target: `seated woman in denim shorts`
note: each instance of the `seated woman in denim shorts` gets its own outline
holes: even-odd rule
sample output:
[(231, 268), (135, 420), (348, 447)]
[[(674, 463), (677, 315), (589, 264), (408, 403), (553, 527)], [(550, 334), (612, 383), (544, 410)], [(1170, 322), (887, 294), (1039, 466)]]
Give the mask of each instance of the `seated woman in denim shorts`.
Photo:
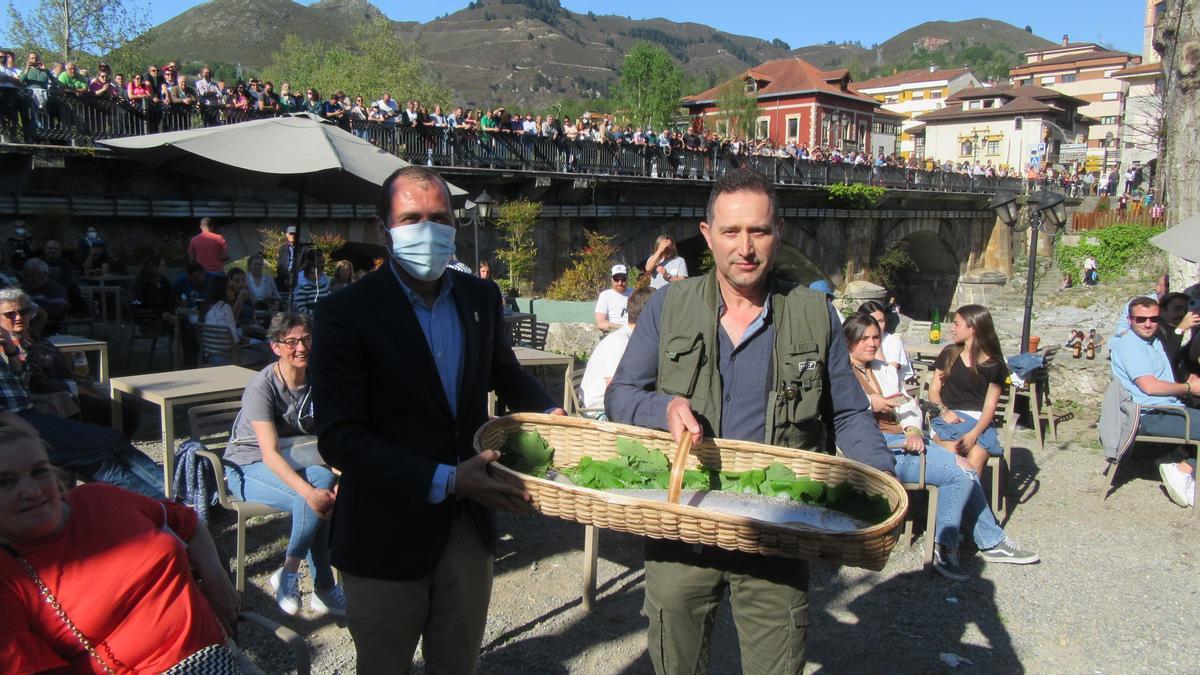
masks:
[(932, 421), (933, 438), (948, 449), (965, 458), (976, 473), (982, 473), (989, 456), (1000, 456), (1004, 453), (993, 423), (999, 399), (1009, 375), (990, 314), (985, 307), (978, 305), (964, 305), (956, 311), (950, 334), (953, 342), (942, 350), (934, 364), (935, 372), (929, 387), (929, 401), (938, 406), (940, 415)]
[(845, 320), (843, 328), (854, 374), (867, 395), (877, 424), (894, 456), (896, 476), (903, 482), (914, 483), (919, 481), (923, 457), (926, 483), (939, 487), (939, 493), (935, 532), (924, 535), (934, 537), (934, 569), (948, 578), (964, 582), (968, 577), (960, 566), (958, 553), (960, 529), (966, 529), (987, 562), (1027, 564), (1039, 561), (1037, 554), (1022, 550), (1008, 538), (988, 506), (978, 475), (970, 466), (967, 459), (926, 441), (921, 430), (921, 412), (916, 400), (909, 397), (902, 391), (897, 367), (880, 359), (881, 329), (875, 318), (868, 313), (858, 313)]

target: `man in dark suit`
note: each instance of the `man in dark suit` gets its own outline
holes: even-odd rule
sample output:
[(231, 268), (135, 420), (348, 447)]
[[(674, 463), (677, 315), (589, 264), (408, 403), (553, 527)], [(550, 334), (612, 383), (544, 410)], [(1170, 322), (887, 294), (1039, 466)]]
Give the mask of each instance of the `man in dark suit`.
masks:
[(505, 335), (498, 290), (489, 282), (446, 268), (456, 229), (447, 183), (430, 168), (411, 166), (397, 172), (384, 184), (378, 208), (380, 232), (393, 250), (390, 262), (342, 291), (318, 303), (311, 367), (320, 452), (329, 464), (342, 472), (332, 525), (332, 562), (343, 572), (348, 626), (355, 641), (359, 673), (408, 672), (419, 638), (429, 672), (470, 673), (475, 671), (490, 596), (495, 538), (494, 509), (527, 510), (528, 494), (490, 477), (487, 466), (500, 457), (493, 449), (475, 454), (472, 435), (488, 419), (487, 392), (494, 388), (510, 409), (563, 413), (518, 363)]

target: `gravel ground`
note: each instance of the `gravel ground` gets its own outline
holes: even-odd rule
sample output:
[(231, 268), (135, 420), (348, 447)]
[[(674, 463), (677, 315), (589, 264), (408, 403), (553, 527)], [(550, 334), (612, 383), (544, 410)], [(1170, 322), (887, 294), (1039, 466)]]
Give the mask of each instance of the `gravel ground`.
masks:
[[(1044, 560), (1035, 566), (986, 565), (976, 557), (966, 561), (972, 580), (960, 584), (923, 570), (919, 544), (895, 551), (882, 573), (814, 564), (811, 589), (813, 614), (807, 672), (925, 672), (947, 668), (939, 659), (944, 652), (970, 660), (959, 669), (983, 672), (1086, 673), (1195, 672), (1200, 650), (1195, 637), (1200, 598), (1195, 582), (1200, 568), (1200, 517), (1169, 502), (1159, 482), (1153, 460), (1168, 449), (1148, 446), (1123, 467), (1116, 491), (1102, 503), (1101, 455), (1091, 423), (1073, 419), (1060, 427), (1060, 438), (1038, 454), (1029, 431), (1021, 431), (1015, 445), (1008, 533), (1023, 546), (1036, 550)], [(538, 516), (501, 516), (495, 585), (480, 669), (486, 673), (652, 673), (646, 650), (641, 539), (607, 531), (600, 534), (599, 599), (591, 613), (580, 609), (583, 526)], [(287, 617), (274, 603), (266, 580), (283, 558), (289, 522), (280, 515), (252, 522), (246, 607), (305, 635), (311, 648), (314, 673), (353, 673), (355, 659), (348, 631), (327, 617)], [(735, 629), (726, 604), (714, 628), (710, 673), (728, 673), (740, 670)], [(290, 671), (282, 648), (254, 634), (246, 640), (270, 673)], [(221, 551), (231, 556), (235, 545), (233, 519), (219, 510), (213, 525)]]

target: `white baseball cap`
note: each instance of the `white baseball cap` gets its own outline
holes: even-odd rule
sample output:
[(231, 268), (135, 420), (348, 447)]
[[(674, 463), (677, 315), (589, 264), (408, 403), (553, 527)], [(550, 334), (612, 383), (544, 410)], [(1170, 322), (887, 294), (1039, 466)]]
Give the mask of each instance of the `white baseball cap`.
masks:
[(627, 267), (621, 264), (616, 264), (611, 269), (611, 275), (614, 276), (620, 275), (624, 275), (628, 276)]

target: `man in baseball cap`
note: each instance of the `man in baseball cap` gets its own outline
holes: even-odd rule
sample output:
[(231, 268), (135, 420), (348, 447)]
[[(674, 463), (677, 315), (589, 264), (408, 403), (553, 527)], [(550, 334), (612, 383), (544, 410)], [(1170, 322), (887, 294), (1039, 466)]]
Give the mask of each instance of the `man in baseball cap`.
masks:
[(633, 290), (629, 288), (627, 267), (622, 264), (617, 264), (611, 267), (612, 286), (601, 292), (595, 307), (595, 323), (600, 330), (608, 332), (628, 324), (627, 309), (627, 301)]

